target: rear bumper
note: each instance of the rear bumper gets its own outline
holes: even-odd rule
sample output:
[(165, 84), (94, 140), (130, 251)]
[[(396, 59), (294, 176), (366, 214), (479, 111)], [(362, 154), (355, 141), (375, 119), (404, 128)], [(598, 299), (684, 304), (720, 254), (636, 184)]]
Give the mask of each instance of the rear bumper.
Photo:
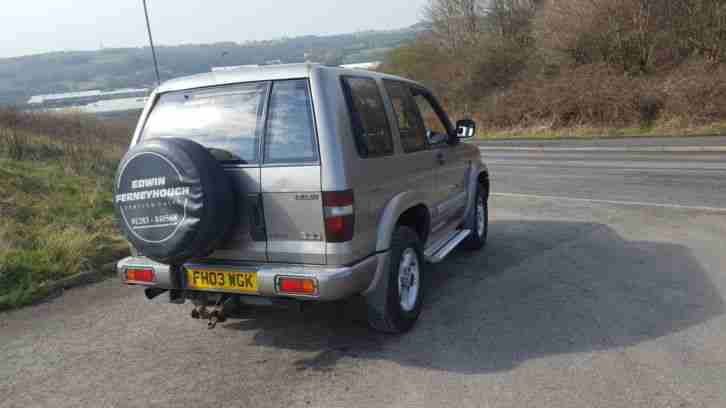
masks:
[[(326, 301), (339, 300), (357, 294), (368, 291), (375, 281), (388, 256), (386, 252), (371, 256), (351, 266), (333, 267), (310, 265), (264, 264), (224, 265), (217, 264), (211, 265), (189, 264), (184, 266), (208, 266), (218, 269), (233, 271), (256, 271), (257, 277), (258, 291), (254, 293), (227, 292), (227, 293), (268, 297), (280, 297)], [(117, 272), (120, 278), (124, 283), (152, 288), (165, 289), (177, 289), (186, 290), (184, 273), (174, 271), (167, 265), (161, 264), (144, 257), (129, 257), (117, 262)], [(277, 293), (275, 281), (278, 276), (311, 278), (317, 281), (317, 293), (313, 295), (294, 295)], [(126, 270), (130, 268), (154, 268), (154, 282), (145, 282), (127, 281)], [(223, 293), (227, 291), (214, 289), (207, 292)]]

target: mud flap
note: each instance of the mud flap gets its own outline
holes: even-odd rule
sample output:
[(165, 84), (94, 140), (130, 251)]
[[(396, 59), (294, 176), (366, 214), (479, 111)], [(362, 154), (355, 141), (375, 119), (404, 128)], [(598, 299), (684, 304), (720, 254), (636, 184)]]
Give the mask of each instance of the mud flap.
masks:
[(371, 285), (363, 294), (365, 300), (369, 322), (376, 327), (378, 325), (372, 322), (379, 322), (385, 324), (386, 309), (389, 303), (387, 298), (388, 296), (388, 287), (390, 283), (390, 257), (388, 253), (381, 257), (383, 262), (380, 262), (373, 281)]

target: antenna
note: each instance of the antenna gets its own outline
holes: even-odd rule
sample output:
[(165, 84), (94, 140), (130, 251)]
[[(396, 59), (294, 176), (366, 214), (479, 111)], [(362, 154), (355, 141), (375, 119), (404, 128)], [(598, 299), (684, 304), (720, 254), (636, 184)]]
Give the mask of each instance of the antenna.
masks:
[(160, 77), (157, 58), (153, 40), (149, 19), (148, 11), (147, 7), (146, 0), (142, 0), (146, 21), (148, 35), (153, 59), (156, 76), (157, 82), (157, 86), (160, 85)]

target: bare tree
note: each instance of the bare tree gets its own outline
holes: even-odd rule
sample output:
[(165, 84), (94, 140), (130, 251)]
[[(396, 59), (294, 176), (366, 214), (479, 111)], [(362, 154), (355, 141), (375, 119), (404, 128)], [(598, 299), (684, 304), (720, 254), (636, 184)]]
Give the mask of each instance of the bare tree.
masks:
[(532, 21), (536, 13), (543, 3), (543, 0), (489, 0), (486, 9), (486, 14), (487, 26), (500, 37), (506, 39), (521, 42), (529, 42), (531, 35), (530, 31)]
[(476, 43), (481, 32), (481, 22), (485, 8), (483, 0), (430, 0), (428, 4), (424, 9), (424, 16), (432, 25), (434, 33), (443, 46), (453, 53), (458, 53), (462, 48)]

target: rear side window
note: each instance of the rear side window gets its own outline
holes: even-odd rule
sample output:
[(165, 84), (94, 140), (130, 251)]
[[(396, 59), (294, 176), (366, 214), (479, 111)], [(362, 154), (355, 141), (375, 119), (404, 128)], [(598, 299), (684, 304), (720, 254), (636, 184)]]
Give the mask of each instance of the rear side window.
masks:
[(400, 137), (404, 152), (408, 153), (422, 150), (427, 148), (426, 137), (426, 131), (416, 107), (412, 99), (408, 86), (399, 82), (384, 80), (386, 90), (389, 95), (397, 120)]
[(314, 136), (313, 116), (312, 112), (309, 92), (306, 80), (274, 81), (270, 99), (265, 148), (265, 162), (309, 162), (317, 160)]
[(382, 98), (377, 85), (373, 79), (357, 77), (344, 77), (342, 81), (345, 95), (351, 116), (352, 125), (359, 154), (363, 158), (383, 156), (393, 154), (393, 145), (389, 125), (387, 120)]
[(227, 162), (258, 163), (258, 147), (263, 128), (263, 110), (269, 83), (248, 84), (165, 93), (160, 96), (148, 118), (142, 135), (143, 139), (174, 137), (190, 139), (205, 146), (220, 161)]

